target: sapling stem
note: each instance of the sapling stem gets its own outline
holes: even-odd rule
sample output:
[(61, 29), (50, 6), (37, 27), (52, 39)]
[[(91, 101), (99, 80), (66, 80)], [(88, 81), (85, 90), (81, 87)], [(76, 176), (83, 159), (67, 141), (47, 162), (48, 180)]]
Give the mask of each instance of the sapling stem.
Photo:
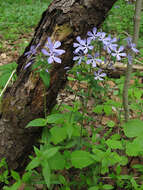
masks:
[[(130, 86), (130, 82), (132, 71), (132, 64), (129, 64), (128, 62), (126, 72), (124, 85), (123, 90), (123, 104), (125, 115), (125, 121), (127, 122), (129, 119), (129, 105), (128, 94), (128, 90)], [(140, 20), (141, 14), (142, 0), (136, 0), (135, 8), (134, 21), (134, 26), (133, 43), (136, 44), (137, 44), (138, 39), (139, 35)], [(134, 59), (135, 53), (132, 52), (132, 56)]]

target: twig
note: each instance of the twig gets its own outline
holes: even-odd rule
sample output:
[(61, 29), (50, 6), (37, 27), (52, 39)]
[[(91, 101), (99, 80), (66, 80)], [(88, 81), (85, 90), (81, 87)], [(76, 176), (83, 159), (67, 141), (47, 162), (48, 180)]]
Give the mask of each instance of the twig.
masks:
[(10, 76), (5, 86), (2, 91), (1, 90), (0, 97), (1, 97), (5, 91), (13, 76), (16, 71), (16, 69), (14, 70), (13, 71)]
[[(125, 79), (123, 91), (123, 105), (125, 113), (125, 121), (127, 122), (129, 119), (129, 107), (128, 94), (128, 90), (130, 86), (130, 82), (132, 70), (132, 64), (129, 64), (128, 62), (127, 67)], [(139, 33), (140, 20), (141, 10), (142, 4), (142, 0), (136, 0), (136, 4), (134, 18), (134, 28), (133, 43), (137, 44)], [(132, 57), (134, 58), (134, 53), (132, 53)]]

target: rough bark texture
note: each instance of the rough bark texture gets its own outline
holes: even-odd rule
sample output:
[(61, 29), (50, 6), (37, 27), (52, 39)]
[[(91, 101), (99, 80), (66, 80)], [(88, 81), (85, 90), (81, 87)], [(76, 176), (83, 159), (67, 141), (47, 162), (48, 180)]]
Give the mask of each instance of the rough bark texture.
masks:
[[(117, 0), (53, 0), (53, 1), (47, 10), (43, 14), (41, 20), (36, 28), (34, 36), (29, 45), (25, 50), (25, 52), (29, 51), (31, 45), (36, 45), (40, 43), (38, 50), (39, 53), (46, 42), (48, 36), (51, 36), (53, 40), (58, 40), (62, 42), (62, 49), (66, 50), (65, 54), (62, 58), (62, 64), (54, 64), (51, 73), (51, 79), (50, 86), (47, 90), (46, 94), (47, 98), (47, 112), (50, 112), (51, 108), (55, 105), (57, 95), (60, 89), (63, 88), (66, 81), (66, 74), (64, 68), (66, 66), (72, 67), (73, 65), (72, 56), (73, 58), (73, 49), (72, 45), (75, 40), (76, 36), (80, 35), (81, 37), (85, 37), (87, 31), (92, 29), (95, 26), (99, 28), (101, 24), (107, 16), (107, 13), (116, 1)], [(44, 110), (43, 106), (44, 98), (44, 88), (43, 84), (39, 78), (39, 76), (34, 74), (29, 68), (25, 70), (24, 69), (27, 59), (24, 53), (18, 60), (18, 68), (17, 70), (18, 78), (11, 88), (8, 89), (4, 95), (1, 107), (0, 122), (0, 160), (4, 157), (6, 158), (9, 168), (14, 168), (21, 167), (23, 163), (24, 157), (28, 152), (41, 132), (40, 128), (33, 128), (25, 129), (26, 124), (30, 121), (36, 118), (40, 117), (44, 117)]]

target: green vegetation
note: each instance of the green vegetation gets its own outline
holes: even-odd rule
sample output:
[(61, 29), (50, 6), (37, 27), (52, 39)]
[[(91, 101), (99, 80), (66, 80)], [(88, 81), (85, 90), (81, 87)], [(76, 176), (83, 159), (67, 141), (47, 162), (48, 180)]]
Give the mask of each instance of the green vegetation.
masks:
[(4, 40), (15, 40), (21, 35), (26, 34), (32, 31), (32, 30), (37, 24), (40, 19), (41, 15), (43, 12), (43, 11), (47, 9), (49, 2), (48, 4), (48, 0), (5, 0), (7, 1), (0, 0), (0, 34)]

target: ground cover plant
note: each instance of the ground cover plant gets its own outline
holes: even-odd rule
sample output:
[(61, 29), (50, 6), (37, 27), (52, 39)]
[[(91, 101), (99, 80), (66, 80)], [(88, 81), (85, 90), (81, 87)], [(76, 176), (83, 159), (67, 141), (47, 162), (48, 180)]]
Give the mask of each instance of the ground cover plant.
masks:
[[(143, 149), (143, 143), (142, 136), (143, 131), (142, 110), (143, 106), (142, 101), (143, 87), (141, 75), (139, 72), (132, 74), (131, 86), (129, 90), (130, 110), (130, 120), (124, 123), (124, 115), (122, 103), (122, 95), (124, 80), (124, 75), (119, 78), (109, 78), (107, 70), (112, 68), (117, 61), (122, 61), (126, 63), (130, 60), (128, 56), (128, 48), (132, 49), (136, 54), (139, 54), (138, 48), (129, 44), (133, 44), (130, 37), (118, 39), (118, 34), (113, 27), (113, 32), (99, 30), (95, 27), (87, 33), (87, 39), (82, 39), (79, 35), (73, 45), (75, 66), (72, 69), (65, 66), (66, 73), (69, 81), (65, 90), (61, 92), (57, 100), (57, 104), (52, 111), (50, 115), (47, 115), (45, 107), (45, 118), (38, 118), (27, 124), (26, 128), (35, 127), (43, 127), (42, 137), (38, 140), (40, 145), (34, 147), (34, 152), (30, 157), (30, 161), (22, 175), (16, 171), (9, 171), (5, 159), (1, 160), (0, 167), (5, 169), (0, 176), (0, 181), (6, 184), (3, 189), (8, 189), (12, 190), (19, 189), (57, 189), (65, 190), (76, 189), (89, 190), (118, 189), (139, 190), (143, 189), (142, 179), (143, 177), (143, 167), (142, 163)], [(49, 75), (53, 62), (62, 63), (61, 55), (67, 51), (60, 48), (62, 42), (54, 41), (48, 36), (47, 42), (41, 52), (37, 57), (36, 63), (31, 59), (32, 55), (37, 53), (37, 49), (39, 45), (33, 46), (27, 54), (28, 61), (24, 69), (31, 67), (40, 75), (47, 89), (51, 80)], [(2, 66), (0, 72), (4, 74), (1, 77), (5, 76), (5, 80), (1, 86), (1, 91), (7, 82), (5, 72), (11, 74), (16, 67), (15, 64), (8, 66)], [(16, 182), (10, 186), (9, 178), (12, 178)], [(124, 1), (119, 1), (119, 6), (126, 5)], [(141, 61), (142, 58), (135, 57)], [(12, 81), (10, 79), (8, 86)]]

